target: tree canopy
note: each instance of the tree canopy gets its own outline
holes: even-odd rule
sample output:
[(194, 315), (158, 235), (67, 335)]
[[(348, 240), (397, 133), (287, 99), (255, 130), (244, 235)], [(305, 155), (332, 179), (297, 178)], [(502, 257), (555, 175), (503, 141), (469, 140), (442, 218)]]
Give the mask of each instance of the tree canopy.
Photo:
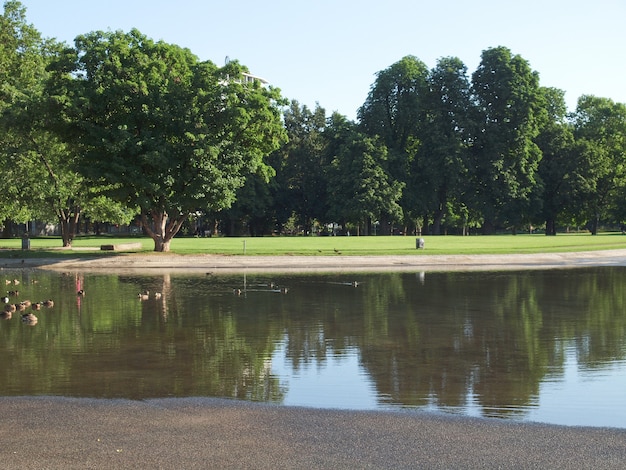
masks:
[(484, 217), (487, 230), (491, 231), (497, 224), (506, 223), (518, 227), (528, 219), (532, 201), (532, 191), (536, 181), (536, 172), (542, 155), (534, 140), (539, 133), (540, 115), (543, 107), (538, 75), (521, 56), (512, 54), (508, 48), (498, 47), (484, 51), (480, 65), (472, 76), (473, 93), (476, 104), (476, 124), (472, 148), (473, 160), (471, 172), (477, 191), (477, 203)]
[(155, 251), (168, 251), (170, 241), (190, 214), (198, 209), (214, 211), (230, 207), (247, 174), (265, 170), (264, 158), (279, 146), (285, 136), (278, 105), (282, 102), (278, 89), (262, 87), (258, 82), (245, 83), (241, 76), (246, 70), (234, 61), (220, 68), (207, 61), (199, 61), (189, 50), (160, 41), (155, 42), (135, 30), (128, 32), (95, 32), (77, 37), (74, 48), (67, 50), (53, 66), (58, 74), (54, 83), (60, 97), (59, 102), (67, 123), (64, 134), (84, 157), (80, 172), (91, 179), (113, 185), (110, 194), (129, 205), (139, 207), (144, 228), (155, 240)]
[(314, 110), (283, 98), (279, 90), (255, 80), (237, 60), (221, 66), (199, 59), (188, 49), (148, 38), (139, 31), (95, 31), (78, 36), (71, 47), (42, 37), (26, 20), (25, 9), (18, 1), (8, 0), (0, 17), (0, 161), (6, 181), (20, 181), (6, 186), (0, 197), (0, 215), (5, 227), (37, 219), (47, 223), (56, 218), (65, 246), (70, 246), (80, 218), (127, 224), (134, 218), (155, 241), (155, 251), (167, 251), (171, 240), (185, 224), (197, 234), (220, 230), (224, 234), (265, 234), (271, 231), (331, 233), (339, 222), (344, 232), (376, 233), (468, 233), (469, 228), (487, 233), (542, 225), (549, 236), (557, 233), (557, 226), (585, 226), (595, 234), (601, 223), (626, 224), (626, 105), (601, 97), (582, 95), (574, 112), (567, 114), (563, 90), (541, 87), (538, 74), (525, 59), (503, 46), (483, 50), (478, 68), (470, 74), (460, 58), (444, 56), (431, 70), (415, 56), (407, 55), (378, 73), (354, 122), (334, 111), (330, 116), (317, 104)]

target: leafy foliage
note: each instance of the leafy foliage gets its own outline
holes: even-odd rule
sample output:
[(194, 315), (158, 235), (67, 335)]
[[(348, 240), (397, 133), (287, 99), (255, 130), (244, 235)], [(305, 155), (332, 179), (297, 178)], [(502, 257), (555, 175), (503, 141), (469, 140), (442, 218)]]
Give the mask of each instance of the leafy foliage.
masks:
[(471, 171), (473, 183), (478, 190), (477, 200), (488, 226), (494, 226), (498, 223), (507, 223), (519, 227), (529, 216), (531, 210), (532, 190), (536, 183), (536, 171), (542, 155), (534, 141), (539, 132), (540, 116), (542, 102), (538, 74), (532, 71), (525, 60), (504, 47), (484, 50), (480, 65), (472, 76), (473, 93), (476, 104), (477, 118), (472, 149), (473, 161)]
[(326, 115), (325, 110), (318, 105), (313, 111), (293, 100), (284, 112), (284, 123), (288, 138), (288, 142), (272, 156), (271, 161), (277, 172), (274, 189), (278, 221), (285, 222), (292, 214), (297, 214), (300, 224), (310, 227), (314, 220), (326, 220), (328, 210), (328, 170), (330, 159), (327, 150), (328, 143)]
[(440, 235), (442, 221), (449, 209), (449, 204), (462, 200), (467, 187), (467, 173), (471, 102), (470, 97), (470, 86), (465, 65), (457, 58), (442, 58), (428, 76), (429, 88), (423, 99), (422, 131), (419, 135), (419, 145), (410, 167), (410, 185), (406, 199), (415, 215), (432, 214), (433, 221), (432, 232)]
[(233, 203), (237, 189), (243, 185), (246, 175), (264, 169), (263, 158), (278, 147), (284, 137), (278, 106), (281, 100), (278, 90), (241, 82), (243, 68), (233, 61), (221, 69), (209, 62), (201, 62), (187, 49), (149, 39), (136, 30), (128, 32), (95, 32), (76, 38), (76, 47), (61, 57), (55, 66), (59, 74), (57, 83), (71, 100), (61, 103), (68, 123), (66, 135), (78, 136), (72, 142), (85, 158), (80, 172), (87, 177), (111, 185), (113, 196), (131, 206), (139, 207), (145, 228), (155, 241), (155, 251), (167, 251), (171, 239), (178, 231), (191, 212), (201, 209), (215, 211), (228, 207)]
[[(64, 247), (71, 246), (80, 215), (96, 206), (98, 200), (109, 208), (123, 209), (120, 205), (100, 195), (98, 186), (87, 180), (76, 171), (79, 163), (78, 154), (57, 134), (58, 126), (57, 108), (50, 99), (46, 85), (49, 75), (47, 67), (51, 61), (61, 50), (61, 46), (52, 40), (43, 40), (34, 28), (26, 23), (25, 10), (17, 1), (5, 3), (5, 15), (0, 17), (3, 52), (0, 59), (3, 63), (0, 68), (3, 72), (0, 125), (2, 130), (0, 138), (3, 142), (1, 156), (6, 178), (15, 183), (2, 193), (6, 198), (0, 206), (5, 218), (24, 223), (31, 219), (50, 220), (55, 219), (59, 222)], [(109, 222), (127, 222), (130, 218), (109, 212)]]
[(352, 131), (342, 139), (342, 144), (332, 162), (332, 168), (329, 180), (332, 205), (330, 211), (335, 220), (355, 223), (377, 221), (384, 214), (389, 214), (397, 220), (401, 217), (401, 209), (399, 202), (402, 191), (403, 184), (392, 179), (385, 169), (387, 154), (386, 147), (376, 139), (365, 137), (356, 131)]
[(625, 205), (618, 203), (626, 191), (626, 104), (615, 103), (609, 99), (587, 95), (579, 98), (574, 126), (574, 132), (581, 158), (580, 167), (583, 171), (579, 171), (577, 181), (584, 199), (584, 209), (591, 223), (591, 233), (597, 233), (598, 221), (612, 209), (623, 217)]
[(190, 50), (148, 38), (138, 31), (93, 32), (77, 37), (72, 47), (42, 38), (37, 30), (26, 22), (25, 8), (16, 0), (8, 0), (0, 17), (0, 163), (7, 184), (0, 196), (0, 219), (24, 222), (34, 219), (59, 222), (65, 247), (71, 245), (80, 217), (127, 224), (138, 214), (147, 233), (153, 238), (156, 251), (168, 251), (170, 242), (184, 224), (213, 218), (230, 234), (264, 234), (288, 223), (300, 233), (334, 222), (356, 226), (359, 233), (370, 233), (372, 222), (380, 221), (382, 235), (399, 222), (407, 233), (414, 228), (427, 233), (467, 233), (470, 227), (481, 227), (484, 233), (545, 223), (546, 234), (555, 235), (557, 225), (585, 225), (595, 234), (601, 222), (625, 223), (626, 217), (626, 106), (606, 98), (582, 96), (574, 113), (567, 116), (562, 90), (539, 87), (539, 77), (526, 60), (502, 46), (483, 51), (480, 64), (470, 77), (464, 64), (456, 57), (442, 57), (431, 71), (415, 56), (406, 56), (377, 74), (355, 123), (335, 112), (329, 118), (319, 104), (312, 110), (294, 100), (287, 106), (278, 89), (243, 79), (248, 70), (234, 60), (223, 67), (198, 59)]

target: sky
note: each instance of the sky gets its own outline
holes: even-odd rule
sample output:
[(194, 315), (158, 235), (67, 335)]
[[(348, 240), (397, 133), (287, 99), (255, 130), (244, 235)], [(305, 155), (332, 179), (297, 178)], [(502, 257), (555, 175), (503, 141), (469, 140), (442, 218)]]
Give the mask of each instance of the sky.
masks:
[(313, 109), (318, 104), (329, 114), (336, 111), (354, 120), (379, 72), (408, 55), (415, 56), (432, 69), (441, 57), (459, 57), (472, 75), (479, 65), (482, 51), (502, 45), (525, 59), (540, 76), (540, 85), (564, 90), (569, 111), (573, 111), (580, 96), (589, 94), (626, 104), (626, 0), (530, 0), (510, 2), (499, 0), (319, 0), (313, 3), (296, 0), (100, 0), (20, 0), (26, 8), (27, 19), (43, 36), (72, 44), (77, 35), (99, 30), (108, 31), (137, 29), (148, 37), (188, 48), (201, 60), (210, 60), (221, 67), (227, 58), (237, 60), (281, 90), (283, 96)]

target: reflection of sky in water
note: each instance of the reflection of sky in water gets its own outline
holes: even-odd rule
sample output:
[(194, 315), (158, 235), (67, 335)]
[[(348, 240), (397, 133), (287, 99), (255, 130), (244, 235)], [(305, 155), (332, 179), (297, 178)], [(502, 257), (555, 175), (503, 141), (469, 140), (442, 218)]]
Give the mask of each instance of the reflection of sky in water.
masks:
[(284, 405), (323, 408), (362, 409), (377, 409), (377, 401), (376, 390), (373, 383), (359, 363), (358, 352), (356, 348), (350, 348), (343, 351), (341, 355), (335, 355), (329, 350), (322, 364), (314, 358), (306, 363), (300, 363), (298, 370), (294, 369), (290, 360), (286, 355), (284, 346), (282, 344), (275, 352), (272, 358), (272, 373), (280, 377), (281, 387), (285, 387)]
[(526, 420), (568, 425), (577, 425), (581, 423), (591, 426), (601, 426), (626, 427), (626, 361), (614, 362), (604, 368), (592, 369), (580, 368), (577, 362), (575, 349), (571, 348), (568, 352), (565, 363), (563, 376), (542, 383), (536, 408), (531, 409), (525, 417)]
[[(514, 410), (509, 408), (507, 417), (552, 424), (616, 427), (626, 427), (626, 361), (613, 363), (605, 368), (593, 370), (579, 368), (576, 358), (576, 351), (572, 348), (568, 352), (563, 374), (543, 382), (540, 386), (540, 392), (534, 404)], [(367, 410), (388, 409), (396, 406), (383, 403), (371, 379), (359, 362), (358, 350), (354, 348), (346, 349), (342, 355), (333, 355), (331, 350), (323, 362), (313, 358), (295, 370), (286, 354), (284, 345), (280, 345), (272, 357), (272, 373), (279, 377), (281, 385), (286, 389), (283, 405), (322, 408), (334, 408)], [(417, 409), (432, 411), (444, 411), (471, 416), (498, 416), (498, 410), (483, 410), (470, 391), (466, 406), (454, 409), (438, 408), (435, 403)]]

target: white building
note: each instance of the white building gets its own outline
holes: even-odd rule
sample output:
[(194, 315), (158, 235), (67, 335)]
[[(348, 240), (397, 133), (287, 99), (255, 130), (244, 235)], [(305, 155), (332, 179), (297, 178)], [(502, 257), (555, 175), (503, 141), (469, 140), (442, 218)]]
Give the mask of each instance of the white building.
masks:
[[(242, 77), (241, 83), (247, 84), (251, 84), (255, 82), (259, 82), (262, 86), (265, 86), (269, 84), (269, 81), (261, 77), (245, 72), (242, 73)], [(225, 59), (225, 64), (228, 64), (230, 62), (230, 58), (227, 56)]]

